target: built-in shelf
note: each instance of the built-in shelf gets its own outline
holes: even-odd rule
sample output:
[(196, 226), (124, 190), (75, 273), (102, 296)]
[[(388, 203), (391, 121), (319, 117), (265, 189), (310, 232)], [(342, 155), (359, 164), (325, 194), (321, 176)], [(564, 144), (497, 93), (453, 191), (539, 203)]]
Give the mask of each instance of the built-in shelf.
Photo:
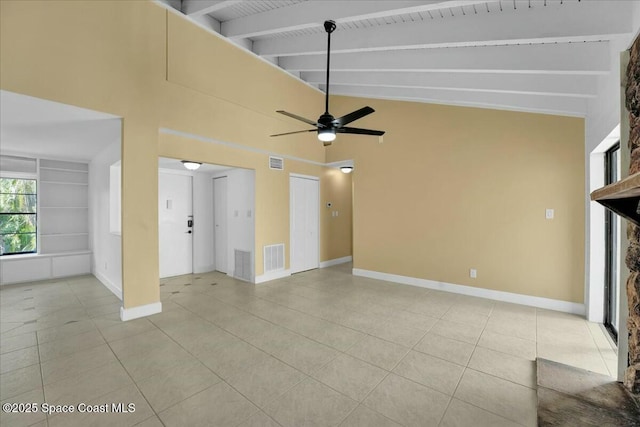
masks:
[(637, 225), (640, 225), (640, 171), (624, 179), (596, 190), (591, 193), (591, 200), (596, 201), (612, 211)]
[(89, 232), (80, 232), (78, 233), (43, 233), (42, 232), (41, 237), (61, 237), (80, 236), (88, 236)]
[(83, 173), (87, 174), (88, 172), (88, 170), (83, 170), (67, 169), (61, 168), (43, 167), (41, 165), (40, 170), (44, 170), (59, 171), (66, 172)]
[(73, 185), (84, 186), (88, 186), (88, 183), (65, 182), (57, 181), (50, 181), (40, 180), (41, 185), (42, 184), (46, 184), (65, 185)]
[(39, 228), (40, 236), (39, 249), (41, 254), (53, 254), (63, 252), (84, 251), (89, 249), (88, 216), (89, 205), (88, 200), (88, 163), (47, 160), (41, 159), (40, 164), (40, 183), (39, 196), (41, 205), (40, 209)]
[(88, 209), (88, 207), (86, 206), (57, 206), (59, 207), (53, 206), (40, 206), (40, 209)]

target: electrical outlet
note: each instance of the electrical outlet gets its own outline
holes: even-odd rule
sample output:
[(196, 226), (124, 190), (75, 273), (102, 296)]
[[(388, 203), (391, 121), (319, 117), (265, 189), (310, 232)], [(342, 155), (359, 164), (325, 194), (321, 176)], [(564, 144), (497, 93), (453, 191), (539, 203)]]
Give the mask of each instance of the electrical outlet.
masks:
[(475, 269), (470, 269), (470, 278), (477, 278), (477, 270)]

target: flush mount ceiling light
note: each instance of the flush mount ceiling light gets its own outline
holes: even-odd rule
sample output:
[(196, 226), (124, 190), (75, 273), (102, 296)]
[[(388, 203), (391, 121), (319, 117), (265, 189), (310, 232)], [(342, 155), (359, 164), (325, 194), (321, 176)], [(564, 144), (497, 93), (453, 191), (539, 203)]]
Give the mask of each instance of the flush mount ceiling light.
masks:
[(191, 170), (193, 171), (198, 169), (201, 165), (203, 163), (185, 160), (182, 160), (181, 162), (186, 169)]
[(341, 166), (340, 169), (343, 173), (348, 174), (352, 172), (354, 168), (353, 166)]

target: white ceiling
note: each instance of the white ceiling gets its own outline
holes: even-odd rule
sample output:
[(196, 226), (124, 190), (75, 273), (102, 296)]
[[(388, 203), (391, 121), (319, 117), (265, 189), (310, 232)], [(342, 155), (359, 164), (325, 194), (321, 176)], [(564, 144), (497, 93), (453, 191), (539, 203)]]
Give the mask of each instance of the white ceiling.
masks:
[(460, 1), (454, 0), (394, 1), (246, 0), (164, 0), (187, 16), (320, 89), (325, 90), (326, 37), (322, 22), (330, 18), (338, 23), (332, 38), (330, 93), (355, 96), (538, 112), (574, 116), (586, 116), (588, 99), (596, 97), (597, 77), (609, 73), (610, 56), (609, 41), (630, 35), (632, 31), (632, 1), (590, 0), (530, 0)]
[(0, 153), (28, 155), (44, 158), (88, 161), (110, 144), (121, 139), (121, 121), (117, 116), (1, 90), (0, 95)]

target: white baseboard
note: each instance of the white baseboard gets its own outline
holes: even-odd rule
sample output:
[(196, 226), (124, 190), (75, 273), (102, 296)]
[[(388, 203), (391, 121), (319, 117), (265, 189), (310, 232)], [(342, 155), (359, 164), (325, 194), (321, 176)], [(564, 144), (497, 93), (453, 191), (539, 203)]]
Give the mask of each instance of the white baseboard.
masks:
[(194, 266), (193, 269), (193, 274), (201, 274), (210, 272), (215, 271), (215, 264), (209, 264), (211, 265), (198, 266)]
[(570, 313), (583, 316), (585, 315), (585, 308), (584, 304), (533, 296), (494, 290), (447, 283), (386, 273), (354, 268), (352, 271), (353, 275), (365, 277), (425, 288), (495, 300)]
[(291, 269), (281, 270), (269, 272), (259, 276), (256, 276), (254, 283), (257, 284), (266, 282), (282, 278), (291, 276)]
[(326, 261), (323, 261), (319, 263), (319, 268), (325, 268), (345, 263), (351, 262), (352, 260), (352, 256), (346, 256), (344, 257), (338, 258)]
[(102, 274), (94, 271), (93, 275), (109, 290), (117, 297), (121, 300), (123, 299), (122, 296), (122, 290), (119, 288), (111, 281), (105, 276)]
[(120, 313), (120, 317), (122, 321), (126, 321), (148, 316), (162, 312), (162, 306), (161, 302), (152, 303), (144, 305), (128, 308), (121, 307)]

